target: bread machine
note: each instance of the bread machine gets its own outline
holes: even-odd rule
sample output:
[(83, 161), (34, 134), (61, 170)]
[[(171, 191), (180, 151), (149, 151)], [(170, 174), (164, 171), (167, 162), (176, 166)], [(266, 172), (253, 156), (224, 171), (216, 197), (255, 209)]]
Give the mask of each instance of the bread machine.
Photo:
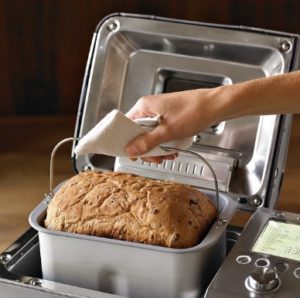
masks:
[[(222, 273), (227, 244), (228, 251), (239, 234), (233, 227), (227, 228), (228, 223), (237, 208), (256, 213), (263, 208), (271, 209), (275, 207), (283, 177), (292, 117), (288, 115), (275, 115), (261, 116), (257, 115), (218, 123), (195, 136), (190, 151), (199, 153), (207, 159), (215, 171), (220, 191), (220, 217), (200, 244), (189, 249), (177, 250), (96, 237), (47, 231), (43, 228), (42, 223), (47, 205), (46, 197), (30, 216), (32, 228), (0, 255), (0, 294), (6, 297), (201, 297), (207, 289), (206, 297), (213, 297), (211, 289), (218, 289), (215, 281), (208, 287), (210, 281)], [(206, 88), (280, 74), (298, 69), (299, 51), (299, 35), (253, 28), (191, 22), (150, 16), (126, 14), (121, 13), (108, 16), (99, 23), (93, 36), (84, 79), (77, 118), (75, 137), (81, 137), (112, 109), (118, 109), (125, 112), (143, 95), (197, 88)], [(180, 154), (175, 161), (166, 161), (159, 165), (141, 161), (132, 162), (128, 159), (89, 154), (79, 158), (73, 156), (75, 170), (112, 170), (125, 171), (153, 178), (169, 179), (195, 186), (215, 199), (215, 189), (213, 177), (206, 164), (189, 154)], [(249, 289), (250, 297), (267, 297)]]

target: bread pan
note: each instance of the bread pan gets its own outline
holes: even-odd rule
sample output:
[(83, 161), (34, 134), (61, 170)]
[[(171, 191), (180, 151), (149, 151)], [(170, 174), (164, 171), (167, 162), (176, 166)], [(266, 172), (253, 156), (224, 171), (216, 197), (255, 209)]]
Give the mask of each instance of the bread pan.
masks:
[[(220, 208), (220, 219), (213, 224), (206, 236), (197, 246), (185, 249), (175, 249), (91, 236), (48, 230), (43, 227), (47, 206), (47, 200), (45, 200), (36, 207), (30, 215), (29, 220), (32, 227), (38, 231), (39, 237), (42, 271), (44, 279), (96, 290), (107, 293), (118, 294), (127, 297), (184, 297), (188, 298), (197, 297), (203, 292), (225, 257), (226, 251), (226, 225), (235, 212), (235, 203), (226, 195), (221, 193), (219, 202)], [(215, 192), (205, 191), (205, 193), (214, 200)]]

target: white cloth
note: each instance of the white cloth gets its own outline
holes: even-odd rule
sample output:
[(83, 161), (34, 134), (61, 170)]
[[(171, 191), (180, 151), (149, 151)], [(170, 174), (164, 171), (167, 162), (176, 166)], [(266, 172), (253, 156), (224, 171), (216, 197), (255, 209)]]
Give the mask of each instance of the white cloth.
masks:
[[(74, 151), (77, 156), (91, 153), (108, 155), (111, 156), (127, 156), (125, 149), (128, 143), (137, 136), (145, 133), (152, 129), (159, 124), (159, 116), (152, 118), (146, 118), (138, 119), (134, 121), (130, 119), (118, 110), (114, 109), (108, 114), (93, 128), (84, 136), (79, 140), (78, 144), (75, 148)], [(193, 141), (192, 137), (161, 144), (173, 148), (185, 149), (191, 146)], [(169, 155), (171, 152), (163, 149), (159, 145), (142, 156), (144, 157)]]

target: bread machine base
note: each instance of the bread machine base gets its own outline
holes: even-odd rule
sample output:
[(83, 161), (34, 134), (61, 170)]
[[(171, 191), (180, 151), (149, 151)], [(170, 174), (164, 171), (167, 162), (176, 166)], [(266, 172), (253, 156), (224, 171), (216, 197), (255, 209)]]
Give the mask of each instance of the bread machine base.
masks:
[[(299, 53), (299, 36), (292, 34), (253, 28), (217, 25), (122, 13), (109, 16), (101, 21), (93, 36), (82, 89), (76, 126), (75, 137), (82, 137), (102, 118), (114, 108), (126, 113), (140, 96), (196, 88), (207, 88), (280, 74), (298, 69)], [(291, 122), (291, 115), (276, 115), (244, 117), (220, 123), (195, 136), (193, 145), (188, 149), (207, 157), (216, 173), (220, 189), (225, 197), (229, 197), (237, 208), (253, 212), (262, 207), (273, 208), (276, 204), (284, 172)], [(83, 288), (81, 284), (72, 285), (49, 281), (42, 278), (39, 241), (36, 232), (31, 229), (27, 233), (0, 256), (0, 293), (8, 297), (121, 297), (99, 291)], [(116, 159), (100, 155), (87, 155), (79, 158), (73, 156), (76, 172), (88, 169), (97, 170), (114, 170), (126, 171), (148, 177), (173, 180), (190, 184), (206, 191), (215, 191), (212, 177), (206, 166), (197, 160), (181, 155), (174, 161), (167, 161), (160, 165), (140, 161), (134, 162), (124, 158)], [(200, 281), (196, 290), (183, 296), (176, 292), (179, 285), (182, 289), (190, 283), (182, 284), (182, 280), (177, 283), (175, 278), (169, 292), (180, 297), (196, 297), (200, 292), (205, 293), (206, 282)], [(62, 277), (65, 271), (75, 275), (82, 268), (77, 263), (73, 266), (75, 260), (65, 255), (64, 259), (69, 262), (60, 267)], [(43, 258), (51, 258), (51, 246), (60, 245), (54, 237)], [(124, 279), (117, 278), (118, 287), (124, 289)], [(194, 263), (187, 263), (185, 269), (196, 267), (200, 264)], [(173, 274), (183, 269), (174, 266)], [(101, 276), (94, 277), (92, 272), (90, 278), (101, 280)], [(88, 244), (82, 253), (88, 255)], [(55, 258), (48, 263), (51, 271), (51, 261), (56, 262)], [(201, 268), (203, 275), (207, 268)], [(156, 284), (150, 284), (155, 291)], [(182, 258), (181, 264), (186, 265)], [(86, 261), (81, 259), (82, 265)]]
[(292, 213), (260, 208), (253, 215), (245, 227), (241, 236), (236, 243), (212, 281), (206, 292), (205, 298), (216, 298), (220, 297), (224, 298), (243, 297), (272, 298), (299, 297), (300, 285), (299, 281), (300, 277), (300, 215)]

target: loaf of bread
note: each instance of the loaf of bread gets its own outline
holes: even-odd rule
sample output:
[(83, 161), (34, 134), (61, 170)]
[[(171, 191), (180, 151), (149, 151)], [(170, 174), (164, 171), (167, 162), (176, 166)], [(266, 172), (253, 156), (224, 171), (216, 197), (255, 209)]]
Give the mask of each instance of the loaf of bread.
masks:
[(207, 196), (190, 186), (168, 181), (156, 180), (130, 174), (118, 172), (107, 172), (99, 173), (90, 171), (78, 174), (67, 181), (58, 191), (48, 206), (45, 227), (54, 230), (85, 234), (130, 241), (175, 248), (187, 248), (197, 245), (205, 235), (211, 225), (217, 217), (217, 209)]

